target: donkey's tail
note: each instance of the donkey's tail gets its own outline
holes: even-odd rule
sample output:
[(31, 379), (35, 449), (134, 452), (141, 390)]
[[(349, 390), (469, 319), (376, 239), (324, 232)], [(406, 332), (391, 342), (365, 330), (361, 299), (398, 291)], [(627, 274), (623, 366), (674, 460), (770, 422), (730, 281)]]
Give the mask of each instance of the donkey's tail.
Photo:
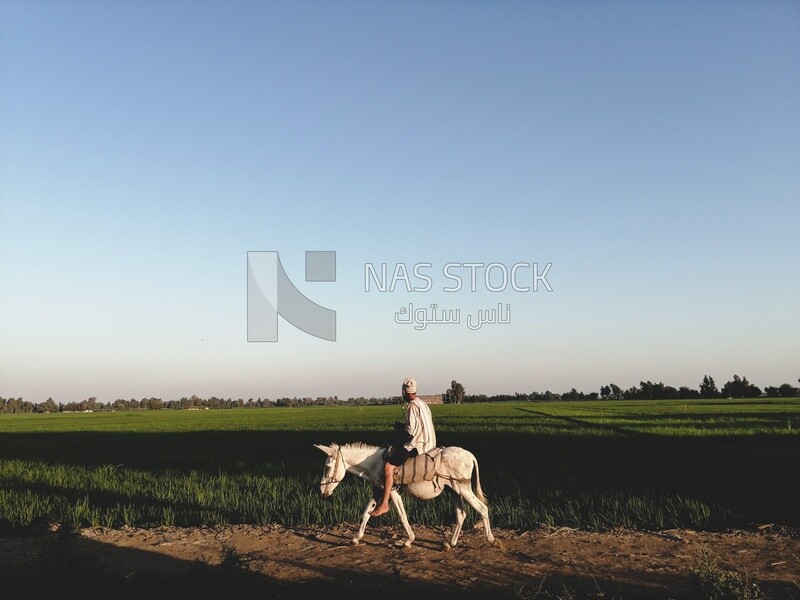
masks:
[(475, 481), (475, 494), (480, 501), (487, 505), (488, 505), (488, 500), (485, 495), (482, 489), (480, 482), (479, 469), (477, 459), (473, 456), (474, 475)]

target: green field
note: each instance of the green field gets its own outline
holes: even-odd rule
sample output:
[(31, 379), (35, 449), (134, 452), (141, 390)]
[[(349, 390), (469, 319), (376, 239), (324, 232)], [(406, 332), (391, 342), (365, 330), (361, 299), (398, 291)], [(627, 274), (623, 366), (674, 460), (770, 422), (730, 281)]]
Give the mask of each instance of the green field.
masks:
[[(532, 528), (541, 523), (595, 529), (621, 526), (641, 529), (746, 527), (755, 523), (800, 524), (800, 399), (759, 399), (745, 400), (685, 401), (624, 401), (448, 405), (432, 407), (440, 445), (459, 445), (472, 451), (479, 459), (483, 486), (490, 498), (493, 524), (503, 527)], [(326, 524), (356, 521), (372, 491), (364, 482), (348, 476), (330, 500), (321, 498), (317, 489), (324, 457), (311, 444), (359, 441), (382, 444), (394, 420), (402, 419), (401, 406), (375, 406), (12, 415), (0, 416), (0, 527), (20, 528), (49, 518), (77, 525), (109, 526), (202, 525), (237, 523)], [(430, 502), (408, 502), (412, 523), (447, 524), (453, 520), (449, 499), (445, 496)]]

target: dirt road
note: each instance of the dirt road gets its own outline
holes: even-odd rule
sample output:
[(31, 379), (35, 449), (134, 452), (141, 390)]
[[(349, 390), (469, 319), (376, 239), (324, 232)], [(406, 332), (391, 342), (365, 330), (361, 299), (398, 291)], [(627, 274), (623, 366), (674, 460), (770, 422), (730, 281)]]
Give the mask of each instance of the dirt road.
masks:
[[(331, 596), (367, 591), (376, 597), (419, 597), (496, 596), (519, 598), (676, 598), (701, 597), (697, 568), (703, 554), (718, 561), (715, 572), (734, 571), (772, 598), (800, 598), (800, 541), (796, 532), (766, 528), (760, 532), (709, 533), (678, 530), (656, 533), (625, 531), (598, 533), (549, 528), (528, 532), (496, 530), (503, 546), (500, 550), (488, 544), (479, 528), (465, 531), (457, 548), (443, 552), (447, 528), (416, 527), (417, 539), (411, 548), (396, 547), (401, 530), (399, 525), (370, 527), (360, 546), (349, 545), (354, 526), (294, 528), (242, 525), (211, 528), (81, 529), (76, 539), (105, 569), (123, 578), (171, 576), (198, 564), (213, 568), (231, 564), (276, 586), (275, 597), (314, 594), (317, 590)], [(36, 555), (37, 550), (31, 538), (0, 539), (0, 557)]]

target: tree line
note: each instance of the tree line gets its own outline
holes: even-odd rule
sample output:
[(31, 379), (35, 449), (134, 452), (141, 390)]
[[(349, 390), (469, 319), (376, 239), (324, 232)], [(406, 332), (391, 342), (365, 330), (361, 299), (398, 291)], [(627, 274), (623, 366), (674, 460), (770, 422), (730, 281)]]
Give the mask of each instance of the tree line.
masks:
[(600, 400), (652, 400), (738, 398), (752, 398), (764, 395), (768, 397), (800, 397), (800, 388), (785, 383), (779, 386), (769, 386), (762, 390), (748, 381), (746, 377), (735, 375), (719, 389), (711, 376), (705, 375), (697, 390), (683, 385), (677, 388), (667, 385), (662, 382), (642, 381), (636, 386), (624, 389), (613, 383), (601, 386), (599, 392), (584, 393), (573, 388), (567, 392), (558, 394), (550, 391), (493, 395), (489, 396), (484, 394), (471, 395), (466, 393), (462, 384), (452, 380), (451, 387), (443, 395), (444, 403), (469, 403), (513, 401), (557, 401)]
[[(719, 389), (711, 376), (705, 375), (697, 390), (684, 386), (677, 388), (660, 382), (642, 381), (639, 385), (624, 389), (613, 383), (601, 386), (599, 392), (585, 393), (574, 388), (564, 393), (555, 393), (551, 391), (494, 395), (468, 394), (462, 384), (453, 380), (450, 387), (442, 395), (442, 401), (449, 404), (516, 401), (635, 400), (712, 399), (718, 398), (789, 397), (800, 397), (800, 388), (785, 383), (779, 386), (768, 386), (762, 390), (748, 381), (746, 377), (735, 375)], [(42, 402), (35, 403), (18, 398), (0, 398), (0, 414), (78, 412), (149, 410), (185, 410), (318, 406), (355, 406), (397, 404), (403, 402), (399, 396), (387, 397), (350, 397), (346, 401), (335, 396), (323, 397), (282, 397), (273, 402), (268, 398), (249, 398), (248, 400), (216, 397), (204, 398), (193, 395), (179, 400), (164, 400), (155, 397), (136, 399), (119, 399), (103, 403), (94, 396), (78, 402), (58, 403), (51, 397)]]
[(51, 396), (44, 402), (35, 403), (18, 398), (0, 398), (0, 414), (79, 412), (103, 412), (149, 410), (193, 410), (216, 409), (285, 407), (347, 405), (357, 406), (391, 404), (399, 403), (400, 397), (377, 398), (353, 397), (341, 401), (338, 396), (322, 397), (282, 397), (273, 402), (268, 398), (249, 398), (248, 400), (216, 397), (204, 398), (193, 395), (179, 400), (164, 400), (154, 397), (138, 399), (119, 399), (107, 402), (98, 401), (96, 397), (91, 397), (79, 402), (56, 403)]

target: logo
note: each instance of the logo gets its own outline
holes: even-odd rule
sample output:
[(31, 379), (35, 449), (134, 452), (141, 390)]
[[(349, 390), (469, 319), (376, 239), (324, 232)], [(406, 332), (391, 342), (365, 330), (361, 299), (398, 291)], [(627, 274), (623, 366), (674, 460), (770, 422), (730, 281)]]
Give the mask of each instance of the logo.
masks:
[[(516, 293), (539, 292), (540, 284), (549, 292), (554, 291), (546, 277), (554, 263), (548, 262), (542, 271), (538, 262), (518, 261), (508, 268), (503, 262), (449, 262), (443, 265), (441, 272), (444, 278), (452, 283), (443, 286), (435, 291), (453, 294), (460, 292), (471, 293), (481, 292), (500, 293), (512, 290)], [(462, 309), (431, 303), (430, 308), (417, 306), (410, 302), (400, 308), (394, 315), (395, 324), (412, 325), (417, 330), (425, 330), (429, 325), (450, 324), (465, 324), (472, 331), (481, 329), (484, 325), (511, 324), (511, 304), (499, 302), (490, 308), (480, 309), (474, 314), (466, 314), (462, 320)], [(404, 262), (396, 263), (393, 269), (388, 268), (387, 263), (381, 262), (377, 268), (373, 263), (364, 263), (364, 292), (393, 293), (397, 291), (409, 293), (425, 293), (434, 289), (434, 279), (433, 262), (418, 262), (409, 269)]]
[[(296, 288), (286, 274), (277, 251), (248, 251), (247, 257), (247, 342), (278, 342), (278, 315), (302, 331), (316, 337), (330, 341), (336, 341), (336, 311), (320, 306), (309, 299)], [(336, 251), (306, 251), (305, 256), (305, 282), (336, 282)]]

